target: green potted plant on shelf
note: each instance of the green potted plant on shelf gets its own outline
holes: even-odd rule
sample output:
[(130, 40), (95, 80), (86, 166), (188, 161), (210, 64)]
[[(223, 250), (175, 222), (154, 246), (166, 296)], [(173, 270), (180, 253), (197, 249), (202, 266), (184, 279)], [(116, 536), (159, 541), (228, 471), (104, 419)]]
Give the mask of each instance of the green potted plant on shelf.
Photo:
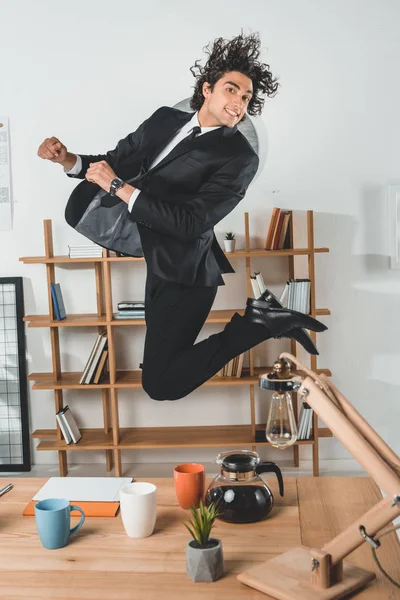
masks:
[(227, 252), (234, 252), (235, 248), (236, 239), (235, 238), (235, 234), (232, 232), (227, 232), (225, 235), (224, 244), (226, 253)]
[(186, 550), (186, 571), (190, 578), (195, 582), (210, 582), (215, 581), (221, 577), (224, 573), (224, 569), (222, 545), (219, 539), (211, 538), (210, 534), (216, 518), (220, 513), (217, 503), (212, 502), (206, 507), (201, 500), (200, 505), (198, 509), (194, 506), (189, 509), (191, 513), (188, 523), (184, 523), (184, 525), (194, 539), (188, 542)]

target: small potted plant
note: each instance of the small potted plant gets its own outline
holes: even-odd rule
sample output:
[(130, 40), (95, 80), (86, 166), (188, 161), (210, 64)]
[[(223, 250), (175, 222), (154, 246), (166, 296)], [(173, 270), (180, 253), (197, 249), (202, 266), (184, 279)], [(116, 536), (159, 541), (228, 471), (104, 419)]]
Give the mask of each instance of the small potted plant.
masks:
[(187, 525), (185, 522), (184, 525), (194, 539), (187, 543), (186, 554), (186, 571), (190, 578), (195, 582), (210, 582), (218, 580), (224, 573), (223, 553), (221, 541), (210, 537), (211, 530), (214, 524), (215, 519), (220, 513), (216, 502), (211, 502), (206, 508), (201, 500), (200, 505), (198, 509), (194, 506), (190, 508), (191, 516)]
[(235, 238), (235, 234), (232, 232), (227, 232), (225, 235), (224, 244), (226, 253), (227, 252), (234, 252), (235, 248), (236, 239)]

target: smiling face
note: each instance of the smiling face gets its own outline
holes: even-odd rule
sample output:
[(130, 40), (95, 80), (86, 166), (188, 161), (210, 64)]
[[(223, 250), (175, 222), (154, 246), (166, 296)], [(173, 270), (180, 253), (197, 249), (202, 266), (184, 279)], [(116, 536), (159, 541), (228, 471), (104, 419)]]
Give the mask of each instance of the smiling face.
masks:
[(205, 82), (202, 90), (204, 98), (204, 102), (199, 112), (199, 122), (202, 127), (208, 127), (224, 125), (230, 127), (235, 127), (243, 117), (252, 96), (253, 88), (251, 79), (242, 73), (235, 71), (231, 71), (226, 73), (216, 82), (212, 91), (209, 83)]

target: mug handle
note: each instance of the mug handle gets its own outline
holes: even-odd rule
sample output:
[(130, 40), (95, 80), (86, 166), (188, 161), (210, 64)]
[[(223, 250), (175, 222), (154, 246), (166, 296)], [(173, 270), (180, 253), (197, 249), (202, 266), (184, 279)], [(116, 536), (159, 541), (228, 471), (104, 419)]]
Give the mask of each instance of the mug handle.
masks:
[(74, 527), (75, 528), (70, 529), (69, 535), (71, 535), (78, 531), (81, 527), (83, 524), (85, 520), (85, 515), (83, 511), (80, 507), (74, 505), (70, 505), (70, 513), (72, 510), (76, 510), (80, 512), (82, 516), (79, 523)]

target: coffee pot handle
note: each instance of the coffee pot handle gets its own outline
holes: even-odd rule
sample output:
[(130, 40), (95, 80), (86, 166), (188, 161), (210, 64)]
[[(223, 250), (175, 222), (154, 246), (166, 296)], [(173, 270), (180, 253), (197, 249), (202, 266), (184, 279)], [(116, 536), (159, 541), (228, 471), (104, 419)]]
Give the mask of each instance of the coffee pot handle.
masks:
[(274, 472), (277, 477), (279, 485), (279, 491), (281, 496), (285, 495), (284, 494), (284, 485), (281, 471), (277, 464), (273, 462), (263, 462), (257, 466), (255, 470), (257, 474), (269, 472)]

